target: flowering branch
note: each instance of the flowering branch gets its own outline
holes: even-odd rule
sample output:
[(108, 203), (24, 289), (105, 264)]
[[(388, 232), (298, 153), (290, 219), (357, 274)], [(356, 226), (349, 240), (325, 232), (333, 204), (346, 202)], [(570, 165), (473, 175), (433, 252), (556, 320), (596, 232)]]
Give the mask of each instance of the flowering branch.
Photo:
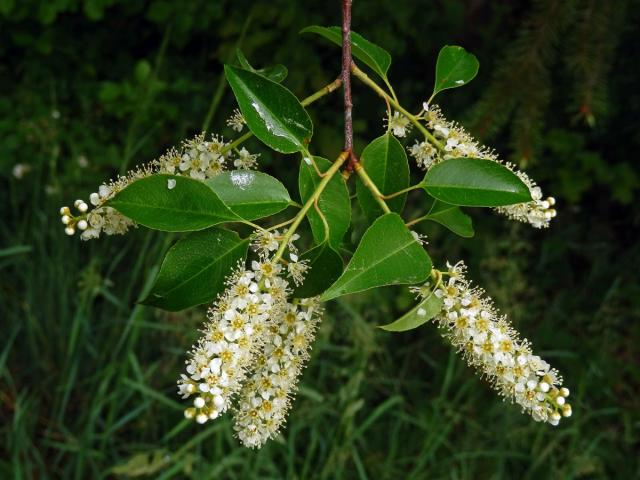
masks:
[[(443, 271), (434, 269), (422, 236), (408, 228), (424, 220), (436, 221), (461, 236), (471, 236), (474, 228), (457, 206), (495, 206), (498, 212), (540, 228), (555, 216), (553, 196), (545, 199), (533, 180), (474, 139), (461, 125), (446, 119), (437, 106), (426, 102), (416, 115), (402, 107), (386, 76), (392, 58), (382, 48), (363, 40), (354, 53), (380, 76), (384, 84), (372, 80), (353, 63), (351, 40), (351, 0), (342, 0), (342, 68), (338, 78), (301, 101), (284, 87), (251, 68), (225, 67), (225, 75), (239, 103), (226, 125), (235, 131), (251, 130), (228, 143), (221, 135), (198, 135), (152, 161), (100, 187), (88, 197), (93, 209), (80, 198), (74, 203), (78, 216), (65, 206), (60, 212), (68, 234), (81, 230), (83, 239), (122, 233), (137, 225), (168, 232), (189, 232), (168, 253), (148, 297), (150, 304), (174, 311), (215, 299), (200, 337), (189, 352), (185, 370), (178, 381), (179, 394), (193, 403), (185, 409), (185, 416), (203, 424), (232, 409), (236, 435), (246, 447), (259, 447), (276, 435), (284, 423), (322, 313), (321, 302), (386, 285), (413, 284), (431, 278), (410, 290), (418, 294), (419, 304), (396, 321), (380, 328), (391, 331), (407, 331), (432, 319), (463, 357), (507, 399), (518, 404), (536, 420), (555, 424), (572, 414), (568, 391), (557, 371), (533, 352), (528, 341), (520, 336), (480, 288), (471, 286), (461, 262)], [(304, 107), (343, 86), (344, 148), (333, 164), (308, 152), (314, 126)], [(360, 162), (354, 151), (351, 80), (353, 74), (383, 99), (387, 110), (386, 133), (367, 147)], [(299, 188), (304, 205), (292, 201), (287, 189), (278, 179), (257, 170), (259, 155), (238, 147), (255, 133), (264, 144), (280, 153), (301, 153)], [(438, 56), (434, 93), (466, 84), (477, 74), (478, 60), (459, 46), (445, 46)], [(345, 268), (340, 247), (352, 223), (348, 178), (355, 172), (358, 177), (357, 197), (364, 186), (375, 199), (358, 202), (371, 222)], [(427, 214), (406, 222), (402, 216), (403, 195), (422, 187), (434, 200)], [(419, 184), (411, 185), (405, 148), (395, 137), (404, 138), (412, 128), (425, 136), (406, 149), (427, 176)], [(314, 245), (301, 255), (296, 243), (304, 218), (308, 216)], [(253, 221), (272, 217), (293, 204), (299, 209), (289, 220), (266, 228)], [(240, 222), (255, 229), (245, 238), (225, 229), (210, 226)], [(312, 29), (340, 44), (333, 28), (317, 27)], [(212, 264), (203, 274), (201, 258)], [(247, 265), (249, 245), (256, 256)], [(181, 286), (166, 290), (166, 284)]]

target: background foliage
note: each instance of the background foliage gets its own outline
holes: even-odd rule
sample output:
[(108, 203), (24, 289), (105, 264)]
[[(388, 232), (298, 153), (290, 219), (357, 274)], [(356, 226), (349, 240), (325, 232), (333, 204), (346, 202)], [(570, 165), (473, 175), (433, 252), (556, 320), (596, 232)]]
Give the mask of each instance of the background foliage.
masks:
[[(637, 1), (462, 2), (354, 2), (354, 29), (392, 52), (391, 80), (401, 98), (417, 107), (430, 94), (436, 55), (443, 44), (461, 44), (480, 58), (480, 73), (471, 86), (442, 95), (443, 109), (528, 170), (559, 203), (559, 216), (548, 231), (538, 231), (477, 211), (476, 240), (463, 240), (435, 226), (425, 226), (433, 259), (466, 259), (472, 274), (544, 356), (560, 369), (572, 391), (573, 417), (556, 429), (537, 424), (504, 403), (454, 355), (430, 324), (410, 333), (392, 334), (374, 329), (409, 309), (413, 299), (401, 288), (356, 295), (332, 304), (326, 316), (289, 423), (281, 439), (256, 452), (238, 447), (227, 420), (200, 427), (184, 422), (174, 383), (203, 312), (166, 313), (136, 304), (153, 280), (162, 256), (175, 238), (146, 230), (86, 243), (64, 237), (57, 209), (89, 193), (104, 179), (149, 159), (205, 127), (230, 134), (223, 123), (234, 101), (222, 78), (222, 67), (239, 44), (254, 65), (282, 63), (290, 67), (286, 85), (302, 97), (336, 77), (340, 61), (336, 49), (298, 31), (309, 24), (337, 25), (340, 10), (323, 2), (255, 1), (0, 0), (0, 282), (2, 333), (0, 340), (0, 477), (5, 478), (95, 478), (146, 475), (156, 478), (628, 478), (638, 477), (640, 359), (639, 215), (634, 203), (640, 183), (636, 155), (640, 148)], [(311, 107), (318, 152), (333, 157), (341, 148), (340, 98), (334, 95)], [(361, 148), (382, 132), (383, 105), (357, 81), (354, 85), (356, 144)], [(269, 153), (260, 162), (292, 187), (296, 169), (281, 164), (293, 160)], [(419, 213), (416, 198), (407, 199)]]

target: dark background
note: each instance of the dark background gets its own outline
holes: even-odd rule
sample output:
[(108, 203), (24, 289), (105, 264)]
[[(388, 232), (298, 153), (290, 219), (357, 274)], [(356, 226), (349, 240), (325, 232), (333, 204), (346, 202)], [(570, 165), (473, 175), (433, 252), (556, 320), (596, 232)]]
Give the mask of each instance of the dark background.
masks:
[[(134, 304), (153, 278), (170, 238), (144, 230), (84, 243), (64, 235), (57, 209), (87, 195), (107, 178), (150, 159), (209, 125), (211, 131), (233, 135), (224, 123), (235, 102), (220, 73), (239, 45), (256, 67), (281, 62), (289, 68), (288, 87), (302, 98), (332, 80), (339, 73), (339, 50), (317, 37), (297, 34), (303, 26), (339, 24), (340, 2), (246, 1), (0, 0), (0, 449), (1, 478), (107, 478), (144, 475), (154, 478), (639, 478), (640, 311), (638, 209), (640, 133), (639, 1), (354, 1), (353, 28), (394, 55), (390, 78), (403, 104), (416, 111), (430, 93), (437, 51), (445, 44), (459, 44), (476, 54), (482, 67), (471, 85), (439, 95), (443, 110), (500, 153), (526, 169), (558, 203), (559, 214), (549, 230), (535, 230), (483, 211), (472, 211), (477, 238), (465, 241), (432, 224), (421, 227), (437, 265), (464, 258), (474, 279), (483, 286), (536, 350), (564, 374), (575, 414), (556, 428), (536, 423), (502, 400), (449, 348), (432, 325), (399, 335), (374, 329), (405, 311), (413, 301), (403, 288), (348, 297), (329, 306), (285, 432), (258, 452), (240, 448), (227, 419), (200, 426), (184, 422), (174, 383), (203, 316), (203, 310), (171, 314)], [(334, 94), (309, 108), (315, 124), (315, 150), (330, 158), (341, 148), (341, 96)], [(354, 80), (356, 145), (360, 148), (383, 132), (384, 104)], [(267, 152), (253, 139), (249, 149), (263, 152), (261, 164), (295, 191), (296, 159)], [(418, 197), (410, 197), (409, 218), (425, 208)]]

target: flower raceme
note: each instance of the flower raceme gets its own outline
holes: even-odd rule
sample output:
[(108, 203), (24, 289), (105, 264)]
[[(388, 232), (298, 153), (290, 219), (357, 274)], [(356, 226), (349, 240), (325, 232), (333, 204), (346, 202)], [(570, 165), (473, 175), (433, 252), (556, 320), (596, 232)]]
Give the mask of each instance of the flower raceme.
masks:
[(168, 174), (188, 177), (199, 180), (205, 180), (216, 176), (225, 171), (232, 163), (235, 168), (247, 170), (256, 168), (258, 155), (249, 153), (244, 147), (237, 152), (234, 158), (231, 145), (220, 136), (212, 135), (208, 141), (203, 133), (191, 139), (183, 142), (179, 149), (171, 148), (159, 158), (130, 171), (127, 175), (119, 176), (114, 180), (100, 185), (97, 192), (90, 194), (88, 203), (80, 199), (73, 203), (78, 215), (73, 215), (71, 209), (65, 206), (60, 209), (61, 220), (68, 235), (74, 235), (77, 229), (81, 232), (81, 240), (97, 239), (102, 232), (107, 235), (124, 234), (136, 223), (104, 203), (109, 200), (134, 181), (156, 174)]
[[(193, 407), (185, 409), (185, 417), (196, 419), (198, 423), (204, 423), (210, 419), (214, 419), (228, 409), (232, 395), (238, 391), (254, 358), (261, 346), (267, 322), (283, 308), (287, 293), (287, 282), (278, 276), (279, 271), (275, 265), (266, 263), (257, 265), (251, 271), (240, 267), (227, 278), (228, 288), (208, 311), (208, 320), (202, 335), (189, 354), (186, 370), (187, 374), (182, 374), (178, 384), (182, 398), (194, 397)], [(265, 271), (271, 272), (266, 276)]]
[[(417, 141), (407, 149), (421, 169), (428, 170), (434, 165), (446, 159), (463, 157), (484, 159), (501, 163), (515, 173), (529, 189), (532, 198), (529, 202), (499, 207), (495, 211), (517, 221), (531, 224), (534, 228), (545, 228), (549, 226), (550, 220), (556, 216), (555, 201), (553, 197), (543, 198), (542, 190), (536, 184), (527, 174), (519, 170), (512, 164), (501, 161), (495, 152), (479, 143), (460, 125), (445, 118), (437, 105), (429, 105), (425, 103), (421, 112), (415, 119), (424, 123), (435, 139), (440, 143), (439, 148), (428, 139)], [(402, 138), (406, 135), (405, 129), (400, 127), (408, 124), (409, 120), (396, 111), (388, 124), (394, 135)]]
[(557, 426), (562, 416), (569, 417), (572, 412), (571, 407), (566, 400), (569, 395), (569, 390), (562, 386), (562, 378), (556, 370), (538, 356), (533, 354), (529, 343), (526, 339), (522, 340), (507, 320), (506, 316), (500, 316), (494, 307), (491, 299), (478, 287), (471, 287), (470, 282), (464, 277), (465, 265), (461, 262), (453, 266), (449, 266), (447, 283), (436, 286), (435, 292), (427, 285), (413, 289), (424, 298), (432, 293), (443, 299), (443, 307), (434, 320), (442, 329), (444, 335), (463, 356), (468, 363), (479, 371), (504, 398), (518, 404), (537, 421), (547, 422)]
[[(227, 279), (227, 288), (218, 298), (208, 312), (208, 320), (199, 339), (190, 351), (186, 366), (186, 374), (182, 374), (178, 382), (178, 390), (183, 399), (192, 399), (192, 406), (185, 409), (185, 416), (200, 423), (215, 419), (230, 408), (233, 398), (237, 397), (238, 405), (234, 412), (236, 433), (245, 446), (258, 447), (276, 434), (284, 422), (296, 388), (297, 380), (308, 357), (315, 330), (322, 312), (317, 298), (289, 300), (290, 290), (281, 265), (268, 259), (269, 251), (278, 248), (277, 234), (263, 233), (257, 236), (253, 246), (260, 253), (260, 261), (252, 261), (250, 270), (241, 265)], [(296, 250), (291, 242), (289, 249)]]

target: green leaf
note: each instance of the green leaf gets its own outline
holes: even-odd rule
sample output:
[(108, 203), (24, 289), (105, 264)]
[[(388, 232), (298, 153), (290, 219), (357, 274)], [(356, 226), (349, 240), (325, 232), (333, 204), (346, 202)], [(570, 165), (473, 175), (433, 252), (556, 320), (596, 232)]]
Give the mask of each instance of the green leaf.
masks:
[(447, 228), (454, 233), (462, 237), (469, 238), (473, 237), (475, 233), (473, 227), (472, 222), (470, 217), (462, 212), (459, 207), (435, 200), (426, 218), (429, 220), (436, 222)]
[(432, 293), (415, 307), (404, 315), (390, 324), (377, 327), (387, 331), (400, 332), (415, 329), (434, 317), (442, 310), (443, 300)]
[(234, 232), (214, 227), (203, 231), (193, 232), (181, 239), (168, 250), (151, 291), (142, 303), (171, 311), (176, 311), (209, 302), (225, 289), (225, 278), (240, 261), (246, 259), (249, 239), (242, 239)]
[(528, 188), (517, 175), (500, 163), (490, 160), (470, 158), (457, 158), (444, 161), (432, 167), (425, 176), (423, 183), (425, 190), (432, 196), (440, 201), (454, 205), (467, 206), (494, 207), (531, 201), (531, 195)]
[(252, 67), (240, 49), (236, 49), (236, 54), (240, 64), (244, 69), (261, 75), (274, 82), (281, 83), (288, 76), (288, 70), (283, 64), (279, 64), (259, 69)]
[(221, 201), (217, 194), (203, 182), (186, 177), (160, 174), (156, 174), (134, 181), (108, 201), (107, 205), (114, 208), (127, 217), (148, 228), (165, 231), (178, 232), (200, 230), (221, 223), (231, 221), (238, 221), (238, 217)]
[[(409, 187), (410, 176), (408, 160), (405, 150), (395, 137), (388, 133), (371, 142), (363, 151), (361, 157), (361, 162), (369, 176), (382, 194), (387, 195)], [(370, 222), (384, 213), (378, 203), (369, 190), (362, 182), (358, 179), (356, 190), (359, 203)], [(406, 200), (406, 193), (385, 201), (391, 210), (401, 214)]]
[(321, 293), (325, 290), (341, 275), (344, 265), (341, 257), (326, 241), (301, 255), (300, 259), (309, 261), (309, 269), (302, 285), (294, 288), (293, 295), (296, 298), (307, 298), (315, 296)]
[(236, 67), (225, 65), (225, 75), (234, 93), (243, 116), (248, 126), (255, 136), (271, 148), (282, 153), (292, 153), (306, 150), (306, 145), (310, 142), (313, 132), (311, 119), (296, 97), (286, 88), (258, 74)]
[[(334, 175), (318, 199), (318, 207), (323, 214), (329, 226), (329, 244), (337, 250), (351, 222), (351, 204), (345, 180), (341, 175)], [(322, 179), (312, 166), (303, 161), (300, 166), (298, 183), (302, 202), (306, 202), (318, 186)], [(324, 225), (321, 218), (315, 208), (311, 208), (307, 214), (314, 238), (316, 243), (324, 243), (326, 235)], [(331, 162), (321, 157), (314, 157), (316, 165), (321, 172), (327, 171), (331, 166)]]
[(466, 51), (463, 47), (457, 46), (445, 46), (440, 50), (437, 61), (436, 68), (436, 78), (432, 98), (442, 90), (460, 87), (470, 82), (477, 74), (479, 67), (479, 63), (476, 57), (472, 54)]
[[(387, 80), (387, 73), (392, 61), (391, 56), (387, 51), (375, 44), (369, 41), (354, 31), (351, 31), (351, 37), (352, 55), (357, 59), (361, 61), (368, 66), (382, 78)], [(342, 32), (341, 27), (335, 26), (331, 27), (313, 26), (309, 26), (300, 31), (303, 33), (315, 33), (327, 39), (340, 47), (342, 46)]]
[(224, 172), (210, 179), (205, 182), (234, 213), (246, 220), (253, 220), (275, 214), (287, 208), (291, 202), (290, 196), (282, 183), (273, 177), (261, 172), (249, 170), (236, 170)]
[(385, 285), (408, 284), (417, 283), (426, 280), (430, 273), (432, 264), (429, 256), (405, 225), (401, 217), (395, 213), (390, 213), (378, 218), (368, 229), (363, 236), (352, 258), (341, 277), (322, 295), (321, 300), (326, 301), (347, 294), (358, 292)]

